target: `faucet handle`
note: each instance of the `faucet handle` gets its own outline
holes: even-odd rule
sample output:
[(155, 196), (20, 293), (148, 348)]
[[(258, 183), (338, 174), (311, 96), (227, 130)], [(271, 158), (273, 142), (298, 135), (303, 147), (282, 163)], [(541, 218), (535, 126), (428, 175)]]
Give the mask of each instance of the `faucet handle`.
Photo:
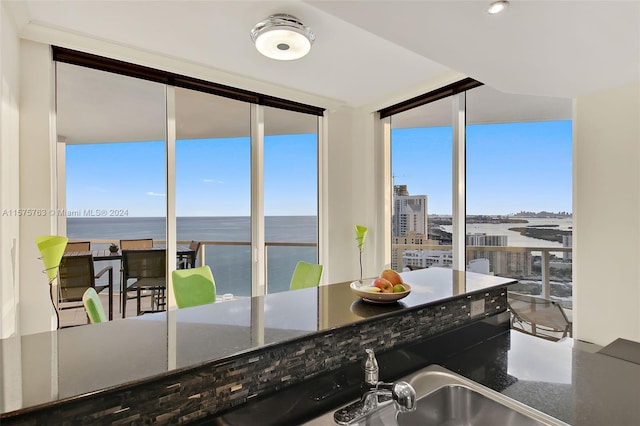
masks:
[(379, 371), (378, 363), (377, 362), (373, 348), (367, 348), (365, 351), (367, 355), (363, 363), (363, 367), (365, 374), (364, 381), (368, 384), (374, 386), (378, 383)]
[(408, 412), (416, 410), (416, 392), (414, 388), (408, 383), (404, 381), (399, 381), (394, 384), (392, 388), (392, 396), (396, 407), (399, 411), (404, 412)]

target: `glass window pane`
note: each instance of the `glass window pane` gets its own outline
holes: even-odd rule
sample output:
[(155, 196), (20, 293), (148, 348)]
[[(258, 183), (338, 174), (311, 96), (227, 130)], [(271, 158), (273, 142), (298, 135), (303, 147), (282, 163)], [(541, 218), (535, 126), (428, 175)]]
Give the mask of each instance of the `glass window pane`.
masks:
[(250, 104), (187, 89), (176, 88), (176, 208), (178, 245), (188, 245), (192, 241), (201, 242), (201, 252), (197, 255), (196, 264), (209, 265), (213, 273), (218, 296), (228, 293), (238, 296), (251, 296), (251, 152), (250, 129)]
[(265, 107), (264, 168), (264, 190), (265, 240), (267, 247), (267, 288), (269, 293), (284, 291), (288, 290), (292, 274), (297, 262), (303, 260), (312, 263), (318, 263), (318, 200), (318, 120), (316, 116), (273, 108)]
[(391, 120), (391, 154), (393, 182), (392, 236), (391, 267), (397, 271), (422, 268), (433, 266), (450, 267), (452, 262), (451, 237), (452, 203), (452, 102), (449, 97), (393, 116)]
[(516, 290), (533, 294), (542, 294), (542, 264), (548, 261), (550, 269), (550, 295), (565, 301), (570, 307), (572, 290), (571, 273), (572, 205), (572, 143), (571, 100), (506, 94), (485, 86), (468, 91), (467, 97), (467, 217), (466, 222), (467, 270), (516, 278), (520, 281)]
[[(65, 145), (64, 168), (60, 174), (59, 196), (66, 216), (66, 234), (70, 240), (91, 241), (91, 250), (106, 250), (111, 243), (120, 244), (120, 240), (145, 238), (152, 239), (154, 246), (163, 246), (166, 240), (166, 146), (165, 87), (161, 84), (64, 63), (56, 63), (56, 100), (58, 141)], [(120, 260), (95, 261), (96, 272), (106, 266), (112, 266), (114, 271), (114, 318), (118, 313), (120, 297)], [(136, 316), (136, 302), (127, 304), (126, 316)], [(62, 310), (61, 326), (69, 325), (63, 319), (74, 310)], [(151, 297), (143, 297), (143, 309), (150, 309)], [(108, 275), (104, 274), (96, 284), (105, 286)]]

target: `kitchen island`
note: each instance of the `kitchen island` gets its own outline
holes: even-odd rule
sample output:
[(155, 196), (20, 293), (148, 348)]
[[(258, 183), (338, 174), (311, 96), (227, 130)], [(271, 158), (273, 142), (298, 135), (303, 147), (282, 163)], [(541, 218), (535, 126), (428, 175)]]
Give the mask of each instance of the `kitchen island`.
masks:
[(372, 346), (382, 354), (467, 325), (487, 321), (494, 323), (489, 333), (479, 332), (461, 341), (468, 345), (508, 327), (506, 308), (506, 287), (514, 280), (439, 268), (432, 268), (402, 274), (412, 288), (411, 294), (397, 303), (386, 305), (365, 303), (351, 291), (349, 282), (207, 305), (10, 339), (2, 341), (2, 354), (7, 363), (16, 358), (22, 365), (22, 376), (3, 377), (5, 389), (17, 389), (18, 398), (11, 407), (4, 407), (0, 419), (3, 424), (37, 424), (42, 421), (63, 420), (110, 424), (116, 422), (184, 424), (229, 410), (319, 376), (359, 363), (363, 347)]

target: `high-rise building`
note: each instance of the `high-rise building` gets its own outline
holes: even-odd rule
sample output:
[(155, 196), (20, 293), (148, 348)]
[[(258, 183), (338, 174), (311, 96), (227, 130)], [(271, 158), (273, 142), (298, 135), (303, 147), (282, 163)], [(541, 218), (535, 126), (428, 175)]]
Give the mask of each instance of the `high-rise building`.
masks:
[[(428, 234), (428, 207), (426, 195), (409, 195), (405, 185), (398, 185), (394, 187), (394, 208), (392, 216), (392, 237), (398, 237), (407, 235), (411, 232), (426, 235)], [(406, 195), (397, 195), (399, 194), (408, 194)]]
[(407, 262), (404, 255), (405, 250), (410, 246), (413, 247), (435, 243), (432, 241), (428, 241), (428, 207), (426, 195), (410, 195), (408, 190), (407, 185), (394, 185), (394, 201), (392, 215), (392, 254), (391, 264), (392, 268), (397, 270), (407, 265), (418, 266)]
[(507, 246), (507, 235), (488, 235), (485, 233), (477, 233), (473, 234), (466, 234), (466, 242), (467, 246)]
[(408, 191), (407, 185), (394, 185), (393, 189), (394, 191), (394, 196), (408, 196), (410, 195)]
[(405, 250), (402, 254), (403, 266), (412, 269), (420, 269), (434, 266), (451, 268), (453, 262), (452, 253), (450, 250)]
[[(467, 254), (467, 262), (471, 263), (475, 260), (480, 259), (487, 259), (489, 262), (490, 269), (493, 274), (512, 277), (523, 277), (531, 275), (532, 265), (532, 256), (531, 251), (519, 250), (515, 247), (513, 250), (501, 251), (481, 248), (484, 247), (506, 247), (508, 243), (506, 235), (489, 235), (482, 233), (466, 234)], [(470, 247), (478, 247), (478, 249), (473, 249)]]

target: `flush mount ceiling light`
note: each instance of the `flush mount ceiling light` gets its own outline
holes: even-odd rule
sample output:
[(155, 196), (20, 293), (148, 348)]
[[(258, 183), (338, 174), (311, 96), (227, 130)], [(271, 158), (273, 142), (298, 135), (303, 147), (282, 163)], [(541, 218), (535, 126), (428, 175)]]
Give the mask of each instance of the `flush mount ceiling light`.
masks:
[(258, 51), (262, 54), (270, 58), (280, 60), (293, 60), (298, 59), (304, 56), (310, 51), (312, 43), (315, 39), (315, 35), (311, 29), (303, 25), (296, 17), (286, 14), (275, 14), (270, 16), (265, 20), (257, 24), (251, 31), (251, 37)]
[(492, 2), (489, 6), (488, 10), (487, 10), (489, 14), (497, 14), (503, 11), (508, 7), (509, 3), (507, 0), (499, 0)]

